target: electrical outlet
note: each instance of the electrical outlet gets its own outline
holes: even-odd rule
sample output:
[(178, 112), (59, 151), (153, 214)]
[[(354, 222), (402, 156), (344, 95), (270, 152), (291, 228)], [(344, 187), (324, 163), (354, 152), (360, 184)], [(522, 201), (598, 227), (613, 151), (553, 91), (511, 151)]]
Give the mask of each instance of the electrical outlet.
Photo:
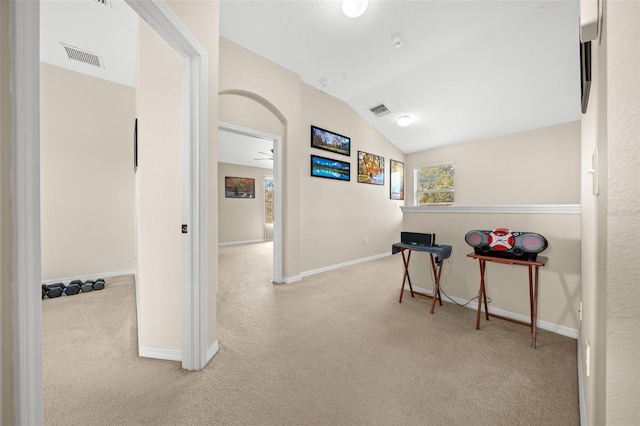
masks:
[(367, 245), (368, 243), (368, 238), (366, 237), (364, 237), (363, 241), (364, 245)]

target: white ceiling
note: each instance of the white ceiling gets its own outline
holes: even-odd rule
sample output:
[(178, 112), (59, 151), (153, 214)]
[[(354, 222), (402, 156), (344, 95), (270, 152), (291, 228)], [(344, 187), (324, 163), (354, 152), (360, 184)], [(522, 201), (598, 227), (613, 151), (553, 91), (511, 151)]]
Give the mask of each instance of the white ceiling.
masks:
[[(526, 130), (580, 119), (580, 94), (578, 32), (579, 0), (466, 0), (370, 0), (368, 10), (360, 18), (348, 18), (342, 14), (339, 0), (222, 0), (220, 4), (220, 35), (300, 75), (302, 81), (345, 101), (405, 153)], [(109, 8), (90, 0), (43, 0), (41, 10), (41, 56), (43, 61), (132, 86), (135, 82), (136, 33), (137, 18), (123, 0), (112, 0)], [(67, 59), (60, 42), (101, 54), (105, 65), (102, 69)], [(392, 113), (377, 119), (368, 109), (383, 102)], [(411, 126), (402, 129), (394, 121), (405, 113), (415, 118)], [(394, 49), (391, 42), (396, 35), (403, 38), (403, 48)], [(330, 84), (324, 87), (321, 80), (330, 80)]]
[(218, 156), (219, 162), (269, 169), (273, 169), (273, 156), (272, 152), (273, 146), (273, 141), (222, 130), (218, 130), (219, 139)]

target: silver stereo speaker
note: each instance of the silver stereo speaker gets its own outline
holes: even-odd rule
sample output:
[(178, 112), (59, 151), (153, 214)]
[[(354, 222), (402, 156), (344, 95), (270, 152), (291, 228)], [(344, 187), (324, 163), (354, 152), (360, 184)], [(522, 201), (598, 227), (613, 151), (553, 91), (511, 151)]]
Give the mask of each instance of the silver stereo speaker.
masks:
[(490, 256), (535, 261), (538, 253), (544, 250), (549, 246), (547, 240), (540, 234), (529, 232), (517, 232), (504, 228), (498, 228), (493, 230), (473, 230), (468, 232), (465, 236), (465, 240), (467, 244), (474, 248), (475, 253)]

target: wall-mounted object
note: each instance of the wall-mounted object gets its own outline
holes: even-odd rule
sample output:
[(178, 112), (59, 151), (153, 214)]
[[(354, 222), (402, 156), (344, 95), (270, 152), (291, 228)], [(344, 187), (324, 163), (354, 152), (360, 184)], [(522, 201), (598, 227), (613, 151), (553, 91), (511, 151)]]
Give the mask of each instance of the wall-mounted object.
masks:
[(312, 125), (311, 128), (311, 147), (320, 149), (348, 156), (350, 156), (350, 138)]
[(379, 185), (384, 185), (384, 157), (360, 151), (358, 151), (358, 182)]
[(594, 40), (598, 38), (598, 30), (600, 11), (600, 4), (598, 4), (604, 0), (580, 0), (580, 42), (585, 43)]
[(255, 179), (251, 178), (235, 177), (225, 177), (225, 198), (240, 198), (251, 199), (255, 198)]
[(580, 44), (580, 59), (581, 81), (581, 110), (583, 114), (587, 111), (591, 82), (591, 41)]
[(138, 143), (137, 134), (138, 120), (136, 117), (134, 125), (134, 173), (137, 172), (138, 162)]
[(404, 163), (391, 159), (390, 162), (390, 200), (404, 200)]
[(346, 181), (350, 181), (350, 163), (332, 159), (313, 155), (310, 156), (310, 172), (311, 176), (318, 177), (341, 180)]

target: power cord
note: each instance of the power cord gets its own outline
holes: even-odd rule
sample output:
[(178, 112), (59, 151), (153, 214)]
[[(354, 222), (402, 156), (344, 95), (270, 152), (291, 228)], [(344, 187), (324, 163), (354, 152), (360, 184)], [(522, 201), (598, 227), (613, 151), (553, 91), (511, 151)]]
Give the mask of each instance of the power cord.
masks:
[[(442, 280), (441, 278), (440, 285), (440, 292), (449, 300), (453, 303), (457, 305), (462, 307), (466, 306), (473, 301), (480, 297), (480, 292), (478, 292), (478, 295), (470, 299), (463, 304), (457, 302), (452, 298), (443, 290)], [(451, 273), (452, 269), (451, 265), (452, 261), (450, 260), (445, 261), (449, 267), (448, 273), (444, 276), (444, 280), (449, 286), (448, 278)], [(432, 268), (429, 268), (430, 274), (432, 280), (434, 296), (435, 298), (435, 279)], [(487, 303), (490, 304), (491, 302), (491, 298), (487, 296)]]

